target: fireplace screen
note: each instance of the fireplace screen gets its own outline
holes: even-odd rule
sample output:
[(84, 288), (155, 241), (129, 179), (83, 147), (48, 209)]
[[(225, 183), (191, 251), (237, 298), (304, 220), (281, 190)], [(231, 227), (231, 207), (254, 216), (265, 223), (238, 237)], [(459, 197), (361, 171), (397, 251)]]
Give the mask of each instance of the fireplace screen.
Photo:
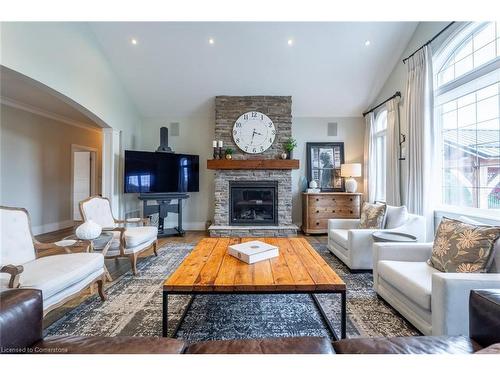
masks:
[(278, 185), (276, 181), (230, 181), (230, 202), (229, 217), (231, 225), (278, 225), (277, 210), (277, 189)]

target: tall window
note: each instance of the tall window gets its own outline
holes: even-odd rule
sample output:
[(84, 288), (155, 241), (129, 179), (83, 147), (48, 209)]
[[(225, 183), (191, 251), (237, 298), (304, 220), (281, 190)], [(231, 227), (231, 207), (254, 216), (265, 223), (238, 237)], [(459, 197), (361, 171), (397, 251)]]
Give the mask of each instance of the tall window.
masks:
[(489, 22), (469, 25), (443, 48), (436, 60), (445, 62), (435, 67), (437, 72), (435, 79), (436, 95), (435, 121), (440, 136), (439, 143), (441, 178), (441, 204), (453, 206), (500, 210), (500, 122), (499, 118), (500, 106), (500, 23)]
[(376, 168), (376, 173), (375, 177), (376, 181), (375, 188), (375, 200), (381, 201), (385, 201), (386, 195), (386, 158), (387, 150), (386, 146), (387, 120), (387, 110), (383, 110), (378, 112), (375, 118), (375, 130), (373, 142), (375, 148)]

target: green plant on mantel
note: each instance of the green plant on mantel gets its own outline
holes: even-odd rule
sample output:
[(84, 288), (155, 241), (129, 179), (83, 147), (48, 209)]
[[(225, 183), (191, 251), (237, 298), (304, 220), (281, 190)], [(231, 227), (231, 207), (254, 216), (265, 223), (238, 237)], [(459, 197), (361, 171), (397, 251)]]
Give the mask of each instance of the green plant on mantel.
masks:
[(289, 153), (293, 151), (297, 146), (297, 143), (295, 139), (293, 138), (289, 138), (284, 144), (284, 150)]
[(232, 148), (226, 148), (225, 153), (227, 155), (232, 155), (234, 153), (234, 149)]

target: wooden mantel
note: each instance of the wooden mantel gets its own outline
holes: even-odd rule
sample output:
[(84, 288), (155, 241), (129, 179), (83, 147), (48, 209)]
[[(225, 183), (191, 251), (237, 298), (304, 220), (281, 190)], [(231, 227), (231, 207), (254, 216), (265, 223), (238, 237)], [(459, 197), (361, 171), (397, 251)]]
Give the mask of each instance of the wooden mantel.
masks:
[(228, 160), (224, 158), (219, 160), (207, 160), (207, 169), (216, 170), (284, 170), (299, 169), (299, 160), (265, 159), (236, 160), (234, 159)]

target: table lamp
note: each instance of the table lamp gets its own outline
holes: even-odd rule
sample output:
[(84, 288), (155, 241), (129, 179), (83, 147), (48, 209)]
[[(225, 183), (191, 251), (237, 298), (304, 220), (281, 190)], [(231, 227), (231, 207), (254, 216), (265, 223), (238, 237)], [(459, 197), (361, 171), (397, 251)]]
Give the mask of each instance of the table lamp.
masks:
[(341, 164), (341, 177), (346, 178), (345, 182), (345, 186), (346, 192), (352, 193), (356, 192), (357, 188), (357, 182), (353, 177), (361, 177), (361, 163), (353, 163), (351, 164)]

